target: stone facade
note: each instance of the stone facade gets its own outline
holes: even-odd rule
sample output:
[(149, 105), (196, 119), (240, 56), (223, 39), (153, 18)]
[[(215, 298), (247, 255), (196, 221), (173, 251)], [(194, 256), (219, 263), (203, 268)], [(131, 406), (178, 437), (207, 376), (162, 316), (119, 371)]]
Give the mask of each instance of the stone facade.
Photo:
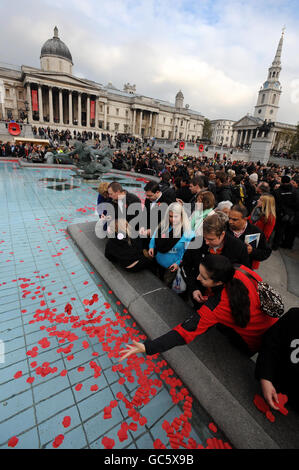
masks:
[(40, 126), (48, 126), (57, 128), (84, 131), (118, 133), (128, 133), (140, 137), (153, 137), (169, 139), (195, 140), (202, 137), (204, 116), (198, 112), (190, 109), (188, 105), (183, 106), (184, 97), (181, 91), (176, 96), (175, 104), (141, 95), (136, 92), (136, 85), (125, 84), (123, 90), (119, 90), (110, 83), (105, 86), (93, 81), (76, 77), (72, 73), (73, 64), (71, 55), (66, 45), (59, 39), (56, 27), (53, 38), (48, 40), (42, 48), (40, 57), (41, 65), (40, 69), (28, 66), (12, 67), (0, 64), (0, 119), (12, 119), (17, 120), (27, 115), (29, 124)]
[(233, 141), (234, 133), (233, 124), (236, 122), (231, 120), (217, 119), (219, 120), (213, 120), (211, 121), (212, 129), (212, 135), (211, 139), (213, 144), (216, 145), (225, 145), (229, 147), (233, 145)]

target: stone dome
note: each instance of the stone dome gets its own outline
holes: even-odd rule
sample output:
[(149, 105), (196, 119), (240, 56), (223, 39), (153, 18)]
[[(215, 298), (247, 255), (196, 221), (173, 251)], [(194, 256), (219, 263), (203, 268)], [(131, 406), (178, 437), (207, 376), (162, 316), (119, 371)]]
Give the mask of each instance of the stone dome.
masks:
[(68, 48), (63, 41), (62, 42), (58, 36), (58, 30), (56, 26), (54, 29), (54, 37), (46, 41), (42, 47), (41, 52), (40, 58), (47, 56), (53, 56), (57, 57), (62, 58), (68, 61), (73, 65), (72, 57), (70, 52)]

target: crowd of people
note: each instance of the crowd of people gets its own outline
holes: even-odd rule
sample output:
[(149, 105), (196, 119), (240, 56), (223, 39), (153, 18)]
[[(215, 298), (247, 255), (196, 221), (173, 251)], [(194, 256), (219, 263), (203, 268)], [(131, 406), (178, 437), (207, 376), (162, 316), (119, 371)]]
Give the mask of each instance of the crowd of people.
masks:
[[(152, 168), (159, 177), (160, 182), (148, 181), (144, 188), (146, 197), (144, 203), (135, 195), (123, 189), (118, 182), (100, 183), (98, 201), (99, 220), (96, 225), (97, 237), (106, 238), (105, 255), (113, 263), (117, 263), (128, 272), (139, 272), (147, 268), (193, 307), (194, 314), (167, 333), (153, 340), (147, 340), (143, 343), (135, 342), (122, 352), (121, 360), (138, 353), (150, 355), (166, 351), (174, 347), (187, 344), (216, 325), (241, 352), (250, 357), (259, 352), (255, 375), (260, 381), (263, 397), (272, 408), (277, 409), (277, 392), (287, 393), (290, 403), (298, 410), (299, 374), (299, 340), (295, 341), (299, 334), (299, 308), (291, 309), (280, 318), (266, 314), (261, 303), (259, 286), (262, 279), (256, 271), (261, 263), (270, 257), (272, 251), (280, 247), (291, 249), (299, 230), (299, 172), (293, 168), (282, 168), (254, 163), (235, 162), (204, 158), (196, 159), (192, 157), (180, 159), (177, 155), (162, 155), (149, 150), (139, 153), (130, 148), (126, 154), (126, 160), (132, 170), (145, 174), (144, 168)], [(288, 353), (293, 344), (293, 356)], [(115, 158), (119, 158), (121, 152), (116, 152)]]

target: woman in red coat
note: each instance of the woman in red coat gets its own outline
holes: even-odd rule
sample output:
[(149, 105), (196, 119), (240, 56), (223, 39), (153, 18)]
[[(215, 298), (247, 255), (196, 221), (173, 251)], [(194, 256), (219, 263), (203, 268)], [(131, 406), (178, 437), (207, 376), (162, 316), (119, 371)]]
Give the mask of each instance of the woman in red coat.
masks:
[[(133, 341), (133, 346), (128, 345), (127, 349), (122, 351), (121, 361), (133, 354), (141, 352), (151, 355), (166, 351), (176, 346), (188, 344), (216, 324), (220, 324), (231, 331), (239, 340), (242, 345), (242, 350), (246, 349), (249, 356), (253, 355), (259, 350), (263, 334), (279, 319), (267, 315), (261, 311), (259, 295), (254, 281), (250, 279), (241, 271), (233, 266), (229, 259), (221, 255), (207, 255), (202, 261), (199, 267), (199, 274), (198, 279), (206, 289), (203, 297), (203, 305), (196, 313), (172, 330), (154, 340), (146, 340), (144, 344)], [(262, 281), (260, 276), (245, 266), (239, 268), (247, 272), (257, 280)], [(204, 295), (208, 295), (208, 299), (204, 302)]]

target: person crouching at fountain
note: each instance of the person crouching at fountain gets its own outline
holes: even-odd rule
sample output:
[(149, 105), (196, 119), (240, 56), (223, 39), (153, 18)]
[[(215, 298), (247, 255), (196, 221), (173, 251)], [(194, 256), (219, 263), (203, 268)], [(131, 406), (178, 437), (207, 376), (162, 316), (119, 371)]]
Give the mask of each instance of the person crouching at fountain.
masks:
[(109, 224), (107, 230), (108, 237), (105, 249), (105, 256), (109, 261), (117, 263), (127, 271), (136, 272), (146, 269), (152, 270), (154, 264), (152, 260), (144, 255), (142, 247), (142, 242), (140, 238), (132, 238), (130, 226), (126, 220), (127, 219), (118, 219), (116, 220), (112, 220)]

